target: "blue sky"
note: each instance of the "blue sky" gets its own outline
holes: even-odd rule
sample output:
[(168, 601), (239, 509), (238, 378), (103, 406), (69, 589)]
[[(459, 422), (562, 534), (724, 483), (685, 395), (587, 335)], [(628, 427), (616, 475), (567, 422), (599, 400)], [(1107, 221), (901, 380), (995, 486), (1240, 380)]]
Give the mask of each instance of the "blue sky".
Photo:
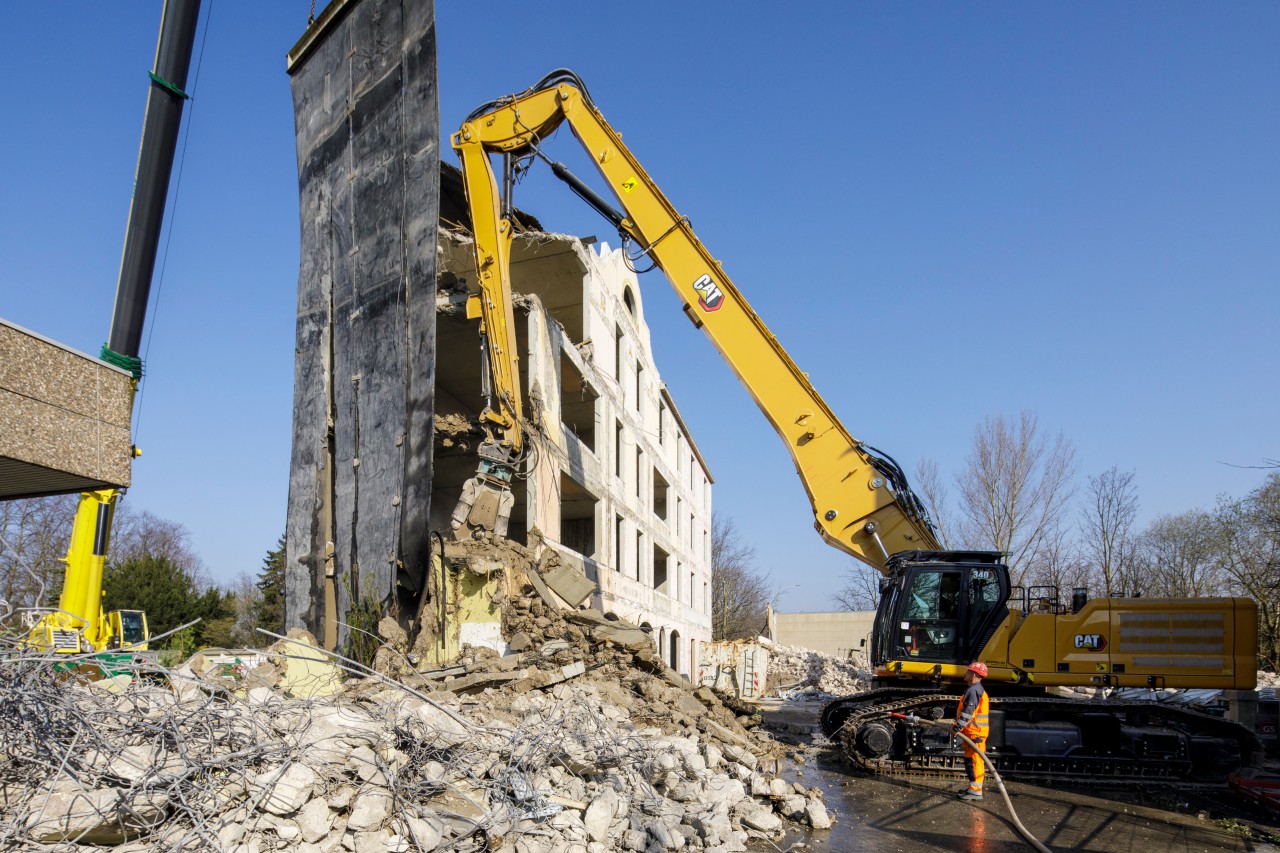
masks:
[[(949, 477), (963, 465), (974, 427), (985, 417), (1033, 410), (1047, 433), (1064, 432), (1077, 448), (1081, 479), (1114, 466), (1135, 472), (1144, 521), (1253, 489), (1262, 473), (1233, 467), (1280, 456), (1277, 318), (1280, 314), (1280, 9), (1275, 3), (815, 3), (750, 7), (742, 3), (625, 4), (573, 3), (524, 7), (444, 1), (437, 4), (441, 124), (446, 135), (479, 102), (525, 87), (555, 66), (577, 70), (610, 120), (853, 433), (913, 468), (926, 455)], [(180, 180), (148, 337), (132, 504), (185, 524), (215, 580), (255, 571), (283, 529), (287, 498), (299, 220), (292, 108), (284, 55), (305, 29), (310, 0), (206, 1)], [(95, 354), (109, 326), (161, 2), (0, 4), (4, 184), (0, 197), (0, 317)], [(779, 587), (783, 609), (827, 610), (849, 560), (818, 541), (804, 494), (780, 443), (708, 343), (686, 323), (656, 272), (642, 281), (660, 369), (716, 476), (715, 505), (746, 530)], [(516, 200), (554, 230), (611, 238), (607, 227), (545, 174)]]

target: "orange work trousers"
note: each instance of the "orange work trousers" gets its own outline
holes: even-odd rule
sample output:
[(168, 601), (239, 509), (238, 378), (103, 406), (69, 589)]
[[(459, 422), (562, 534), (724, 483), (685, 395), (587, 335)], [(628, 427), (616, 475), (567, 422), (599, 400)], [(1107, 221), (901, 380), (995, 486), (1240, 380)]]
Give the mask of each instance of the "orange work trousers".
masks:
[[(976, 793), (982, 793), (985, 774), (985, 763), (977, 751), (962, 740), (961, 744), (964, 752), (964, 762), (969, 791)], [(974, 736), (973, 739), (979, 746), (983, 746), (983, 739)]]

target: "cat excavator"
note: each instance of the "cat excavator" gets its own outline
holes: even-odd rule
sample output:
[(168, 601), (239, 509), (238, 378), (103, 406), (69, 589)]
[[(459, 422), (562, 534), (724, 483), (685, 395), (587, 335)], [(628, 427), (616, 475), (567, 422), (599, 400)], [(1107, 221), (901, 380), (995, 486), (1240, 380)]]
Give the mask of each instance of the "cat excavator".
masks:
[[(1246, 598), (1159, 599), (1090, 597), (1079, 589), (1065, 602), (1056, 587), (1014, 587), (1000, 552), (944, 550), (928, 513), (895, 460), (849, 433), (702, 243), (606, 121), (577, 74), (560, 68), (523, 92), (485, 103), (470, 114), (450, 141), (460, 158), (473, 229), (476, 278), (468, 315), (480, 321), (485, 361), (484, 441), (477, 476), (469, 483), (452, 519), (457, 535), (502, 533), (510, 506), (509, 483), (519, 461), (524, 435), (510, 280), (514, 175), (539, 161), (616, 228), (625, 245), (663, 270), (693, 325), (703, 331), (746, 388), (787, 449), (812, 505), (816, 530), (825, 541), (882, 574), (871, 651), (876, 683), (870, 692), (833, 701), (822, 711), (822, 729), (856, 765), (876, 773), (910, 776), (960, 776), (963, 751), (945, 727), (910, 726), (903, 718), (941, 719), (952, 714), (968, 663), (984, 661), (992, 700), (990, 754), (1002, 776), (1021, 779), (1127, 783), (1145, 779), (1180, 785), (1219, 784), (1261, 749), (1255, 734), (1234, 722), (1197, 711), (1148, 702), (1063, 698), (1052, 688), (1078, 688), (1104, 694), (1117, 687), (1253, 689), (1256, 680), (1257, 608)], [(546, 141), (565, 123), (588, 154), (621, 209), (549, 156)], [(502, 191), (493, 165), (501, 163)]]

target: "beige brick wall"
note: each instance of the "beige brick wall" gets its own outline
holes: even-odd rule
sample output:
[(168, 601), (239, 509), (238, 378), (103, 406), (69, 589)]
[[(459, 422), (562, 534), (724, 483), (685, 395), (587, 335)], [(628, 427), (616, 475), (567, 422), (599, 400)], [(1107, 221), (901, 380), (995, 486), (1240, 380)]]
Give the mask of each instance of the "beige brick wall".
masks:
[(0, 320), (0, 498), (109, 486), (129, 486), (131, 454), (130, 421), (132, 400), (129, 374)]

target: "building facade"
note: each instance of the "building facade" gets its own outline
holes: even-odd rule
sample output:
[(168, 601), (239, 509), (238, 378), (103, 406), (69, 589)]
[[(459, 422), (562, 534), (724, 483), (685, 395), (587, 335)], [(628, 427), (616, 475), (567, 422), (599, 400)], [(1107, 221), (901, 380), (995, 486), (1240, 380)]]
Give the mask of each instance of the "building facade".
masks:
[[(656, 367), (637, 279), (622, 251), (562, 234), (530, 233), (516, 238), (511, 262), (525, 417), (534, 434), (525, 479), (516, 481), (509, 536), (518, 541), (541, 540), (598, 584), (591, 605), (649, 630), (662, 657), (674, 670), (690, 677), (696, 670), (700, 644), (711, 640), (711, 507), (712, 477)], [(442, 524), (475, 463), (466, 438), (442, 446), (442, 423), (467, 421), (479, 411), (479, 344), (475, 320), (466, 321), (465, 300), (474, 271), (469, 235), (441, 228), (437, 328), (439, 340), (436, 395), (437, 452), (432, 504), (433, 528)]]

